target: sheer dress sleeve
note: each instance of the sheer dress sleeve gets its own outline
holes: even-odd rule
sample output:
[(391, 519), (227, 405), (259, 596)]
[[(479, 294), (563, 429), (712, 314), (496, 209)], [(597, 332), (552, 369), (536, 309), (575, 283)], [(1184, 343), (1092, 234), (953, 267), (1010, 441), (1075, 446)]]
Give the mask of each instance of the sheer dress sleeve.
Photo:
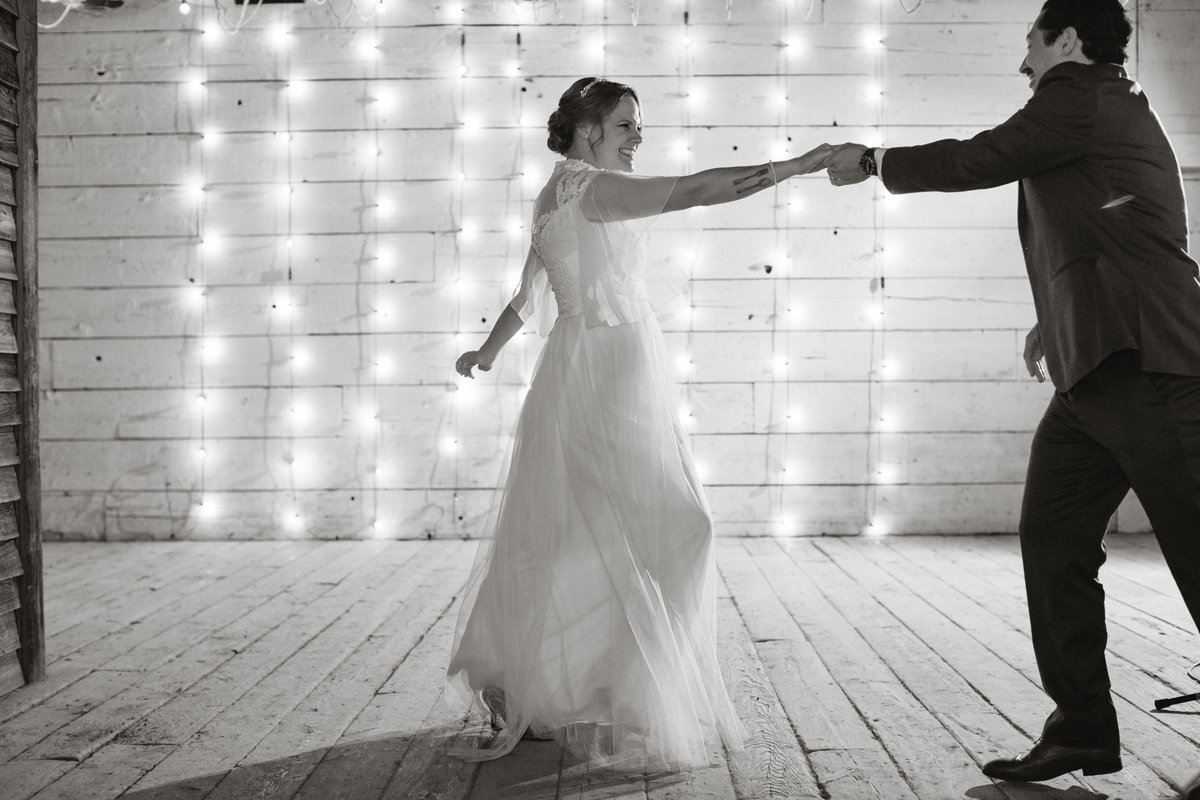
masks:
[(647, 263), (647, 237), (649, 227), (663, 211), (677, 181), (672, 177), (645, 177), (604, 170), (593, 170), (594, 175), (580, 198), (580, 212), (577, 216), (580, 276), (586, 321), (589, 326), (624, 324), (638, 320), (650, 310), (659, 312), (684, 289), (686, 278), (677, 267), (669, 268), (660, 263)]

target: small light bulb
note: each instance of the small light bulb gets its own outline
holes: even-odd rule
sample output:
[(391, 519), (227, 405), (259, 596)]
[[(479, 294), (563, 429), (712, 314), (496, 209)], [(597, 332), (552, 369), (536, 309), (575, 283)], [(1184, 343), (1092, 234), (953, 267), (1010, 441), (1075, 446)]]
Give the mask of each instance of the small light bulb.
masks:
[(179, 14), (186, 16), (190, 14), (192, 9), (190, 4), (185, 0), (181, 0), (179, 7)]
[(396, 100), (394, 93), (386, 90), (380, 90), (376, 95), (374, 99), (376, 109), (380, 111), (386, 111), (391, 109), (395, 106)]

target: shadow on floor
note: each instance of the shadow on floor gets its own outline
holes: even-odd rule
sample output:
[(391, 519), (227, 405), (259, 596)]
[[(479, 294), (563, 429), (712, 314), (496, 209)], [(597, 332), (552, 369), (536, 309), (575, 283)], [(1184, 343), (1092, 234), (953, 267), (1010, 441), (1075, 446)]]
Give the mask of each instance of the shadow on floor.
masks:
[(978, 800), (1108, 800), (1107, 795), (1098, 794), (1079, 786), (1062, 789), (1035, 783), (1000, 782), (1001, 783), (982, 785), (968, 790), (964, 796)]
[(553, 800), (567, 784), (576, 785), (585, 774), (587, 788), (608, 795), (641, 792), (648, 777), (660, 786), (686, 780), (686, 773), (646, 775), (607, 771), (587, 771), (585, 766), (564, 758), (560, 747), (554, 742), (520, 742), (513, 758), (477, 764), (446, 756), (447, 747), (466, 744), (461, 727), (453, 726), (359, 740), (260, 763), (246, 765), (123, 794), (121, 800), (321, 800), (433, 800), (446, 797), (466, 797), (473, 787), (485, 797), (509, 800)]

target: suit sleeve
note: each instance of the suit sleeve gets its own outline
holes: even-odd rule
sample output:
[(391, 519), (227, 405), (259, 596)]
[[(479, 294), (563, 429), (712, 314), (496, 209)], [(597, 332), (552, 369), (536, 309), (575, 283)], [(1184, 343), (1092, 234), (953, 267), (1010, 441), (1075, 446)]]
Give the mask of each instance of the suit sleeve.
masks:
[(1072, 76), (1047, 74), (1027, 105), (1002, 124), (966, 140), (943, 140), (914, 147), (889, 147), (881, 177), (887, 189), (896, 194), (927, 191), (952, 192), (991, 188), (1032, 176), (1082, 157), (1096, 116), (1096, 96)]

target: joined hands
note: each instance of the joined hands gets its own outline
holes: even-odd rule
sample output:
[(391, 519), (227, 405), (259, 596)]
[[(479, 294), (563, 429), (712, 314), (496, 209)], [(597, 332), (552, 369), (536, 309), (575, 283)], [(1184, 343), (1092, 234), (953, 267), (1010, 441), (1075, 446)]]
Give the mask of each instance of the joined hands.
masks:
[(839, 145), (830, 145), (831, 153), (828, 159), (828, 176), (831, 183), (836, 186), (843, 186), (855, 184), (864, 181), (869, 177), (859, 166), (860, 160), (867, 149), (865, 145), (854, 143), (847, 143)]

